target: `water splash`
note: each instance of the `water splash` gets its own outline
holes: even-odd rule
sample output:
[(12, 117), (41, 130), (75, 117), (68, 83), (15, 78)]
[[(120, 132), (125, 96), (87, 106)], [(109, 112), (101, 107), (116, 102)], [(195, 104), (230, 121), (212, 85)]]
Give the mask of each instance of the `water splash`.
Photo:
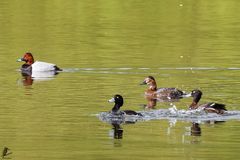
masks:
[(111, 113), (107, 112), (101, 112), (101, 113), (97, 115), (100, 120), (109, 123), (119, 123), (117, 124), (126, 123), (134, 123), (140, 121), (161, 120), (169, 120), (169, 122), (173, 122), (182, 121), (198, 123), (203, 123), (207, 121), (219, 121), (236, 120), (240, 120), (240, 111), (227, 111), (223, 114), (220, 115), (215, 113), (208, 113), (203, 110), (204, 109), (188, 110), (178, 110), (174, 104), (173, 106), (167, 109), (163, 109), (147, 111), (138, 111), (144, 116), (123, 115), (112, 115)]
[(129, 123), (134, 123), (141, 120), (144, 117), (137, 115), (133, 115), (117, 114), (113, 114), (109, 112), (101, 112), (101, 113), (96, 116), (101, 120), (101, 121), (112, 124), (116, 124)]

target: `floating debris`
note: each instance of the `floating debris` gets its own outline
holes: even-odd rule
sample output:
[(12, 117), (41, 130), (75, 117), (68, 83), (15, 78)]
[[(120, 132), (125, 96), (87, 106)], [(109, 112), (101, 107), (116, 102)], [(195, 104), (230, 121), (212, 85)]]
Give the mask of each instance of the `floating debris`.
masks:
[(2, 153), (2, 159), (3, 159), (8, 155), (12, 153), (11, 151), (10, 153), (10, 149), (8, 147), (4, 147)]

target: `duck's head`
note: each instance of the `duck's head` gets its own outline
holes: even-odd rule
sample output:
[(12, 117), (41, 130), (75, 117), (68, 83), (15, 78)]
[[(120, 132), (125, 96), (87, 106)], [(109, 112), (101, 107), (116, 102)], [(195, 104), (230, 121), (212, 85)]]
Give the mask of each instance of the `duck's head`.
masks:
[(124, 101), (123, 102), (123, 97), (120, 95), (116, 94), (115, 96), (114, 94), (114, 97), (107, 101), (110, 102), (114, 102), (114, 103), (119, 105), (121, 107), (122, 106)]
[(114, 94), (114, 97), (107, 101), (110, 102), (114, 102), (115, 104), (113, 108), (112, 109), (113, 112), (117, 112), (123, 104), (124, 103), (123, 98), (121, 95), (116, 94), (115, 96)]
[(202, 94), (202, 92), (200, 90), (196, 89), (191, 92), (191, 97), (193, 97), (193, 101), (197, 103), (200, 101)]
[(30, 52), (26, 52), (28, 53), (25, 53), (23, 57), (18, 59), (17, 62), (23, 61), (27, 63), (25, 64), (29, 64), (30, 65), (34, 63), (34, 59), (32, 54)]
[(146, 77), (142, 83), (139, 85), (153, 85), (151, 84), (156, 83), (154, 77), (153, 76), (149, 76), (147, 77)]

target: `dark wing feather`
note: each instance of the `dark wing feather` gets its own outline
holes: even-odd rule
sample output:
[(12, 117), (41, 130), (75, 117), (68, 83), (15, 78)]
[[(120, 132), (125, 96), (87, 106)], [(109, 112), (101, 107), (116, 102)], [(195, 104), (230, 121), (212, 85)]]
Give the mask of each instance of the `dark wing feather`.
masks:
[(140, 113), (138, 113), (132, 110), (124, 110), (124, 112), (128, 115), (137, 115), (142, 116), (142, 114)]
[(223, 110), (227, 111), (226, 107), (225, 109), (225, 104), (223, 104), (211, 102), (211, 103), (204, 104), (206, 105), (205, 108), (213, 108), (217, 110)]

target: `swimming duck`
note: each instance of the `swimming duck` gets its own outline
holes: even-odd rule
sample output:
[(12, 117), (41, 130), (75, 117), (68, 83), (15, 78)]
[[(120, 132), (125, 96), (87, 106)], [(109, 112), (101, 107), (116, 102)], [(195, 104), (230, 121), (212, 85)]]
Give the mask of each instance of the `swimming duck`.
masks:
[(190, 93), (191, 95), (192, 98), (193, 96), (193, 100), (190, 106), (189, 105), (189, 109), (196, 109), (201, 108), (205, 110), (206, 112), (213, 113), (222, 114), (226, 111), (228, 110), (225, 108), (225, 104), (223, 104), (211, 102), (204, 104), (198, 105), (199, 100), (200, 101), (202, 94), (203, 93), (199, 90), (194, 90)]
[(148, 96), (153, 96), (159, 98), (175, 99), (179, 99), (184, 97), (184, 95), (186, 95), (183, 91), (179, 90), (176, 88), (157, 88), (157, 84), (153, 76), (149, 76), (144, 79), (144, 81), (140, 84), (143, 85), (147, 85), (150, 87), (145, 91), (145, 95)]
[(35, 71), (62, 71), (62, 69), (61, 69), (54, 64), (49, 63), (45, 62), (35, 61), (34, 60), (32, 53), (29, 52), (25, 53), (23, 57), (18, 59), (17, 61), (19, 62), (24, 60), (25, 64), (23, 64), (21, 70), (24, 71), (34, 72)]
[(120, 114), (133, 115), (137, 115), (142, 116), (142, 114), (140, 113), (138, 113), (132, 110), (126, 110), (120, 111), (120, 107), (122, 107), (124, 102), (123, 99), (124, 98), (120, 95), (116, 94), (115, 96), (114, 94), (114, 97), (107, 101), (110, 102), (114, 102), (115, 104), (111, 111), (111, 113), (116, 114)]

